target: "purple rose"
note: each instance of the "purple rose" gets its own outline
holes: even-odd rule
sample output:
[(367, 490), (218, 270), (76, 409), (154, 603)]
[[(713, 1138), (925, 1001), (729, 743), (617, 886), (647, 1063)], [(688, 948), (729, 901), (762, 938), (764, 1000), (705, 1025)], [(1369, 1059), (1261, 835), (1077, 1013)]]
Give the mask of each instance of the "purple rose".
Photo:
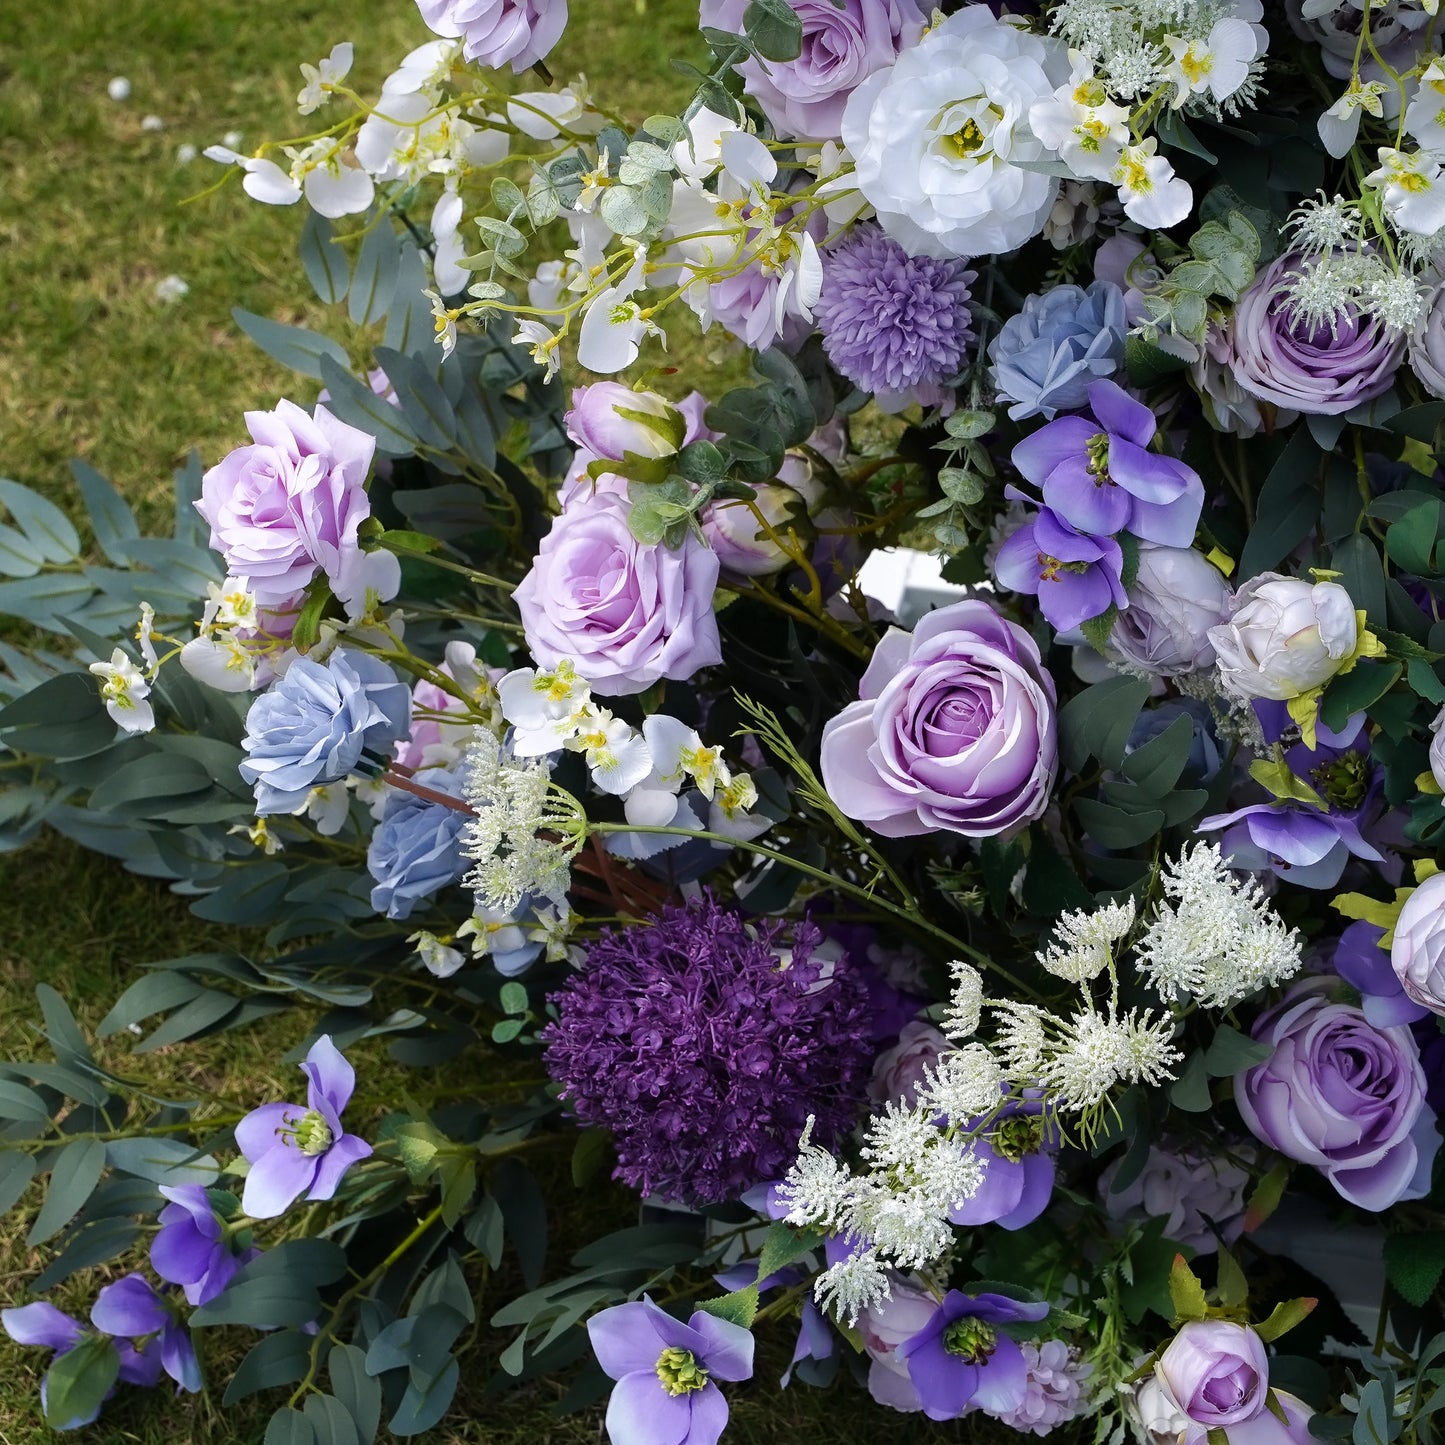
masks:
[(1406, 334), (1393, 334), (1378, 317), (1363, 316), (1351, 305), (1334, 325), (1307, 323), (1295, 314), (1285, 287), (1305, 262), (1298, 254), (1285, 254), (1260, 272), (1238, 303), (1228, 329), (1238, 384), (1249, 394), (1285, 409), (1316, 415), (1338, 415), (1382, 395), (1389, 387), (1404, 355)]
[(254, 444), (235, 449), (205, 474), (196, 508), (211, 526), (210, 546), (224, 556), (230, 575), (245, 578), (262, 607), (280, 607), (292, 601), (320, 569), (328, 576), (338, 596), (347, 597), (362, 559), (357, 540), (358, 527), (370, 512), (365, 483), (375, 448), (375, 438), (334, 418), (324, 407), (317, 405), (314, 416), (283, 399), (273, 412), (247, 412), (245, 419)]
[(944, 1034), (924, 1019), (914, 1019), (905, 1025), (895, 1045), (876, 1056), (868, 1089), (870, 1098), (881, 1104), (893, 1100), (901, 1100), (907, 1105), (915, 1104), (919, 1088), (924, 1084), (925, 1069), (937, 1067), (939, 1058), (952, 1047)]
[(1379, 1028), (1371, 1025), (1361, 1009), (1331, 1001), (1332, 979), (1316, 978), (1296, 984), (1281, 1003), (1258, 1018), (1252, 1037), (1275, 1048), (1271, 1058), (1234, 1076), (1235, 1099), (1247, 1126), (1260, 1140), (1286, 1156), (1319, 1169), (1346, 1200), (1376, 1213), (1403, 1199), (1420, 1198), (1428, 1191), (1431, 1164), (1439, 1141), (1433, 1114), (1425, 1108), (1425, 1081), (1415, 1040), (1406, 1026)]
[[(916, 44), (923, 32), (926, 19), (913, 0), (790, 0), (803, 30), (800, 56), (790, 61), (761, 63), (752, 57), (738, 66), (748, 94), (752, 95), (779, 133), (814, 140), (837, 140), (841, 133), (843, 112), (852, 90), (872, 73), (891, 65), (899, 52)], [(701, 24), (734, 33), (742, 32), (746, 0), (701, 0)]]
[(1211, 667), (1216, 659), (1208, 629), (1228, 621), (1232, 593), (1222, 573), (1200, 553), (1190, 548), (1169, 547), (1146, 543), (1140, 545), (1137, 575), (1127, 590), (1129, 606), (1120, 612), (1110, 635), (1110, 644), (1128, 663), (1159, 677), (1176, 677)]
[(1396, 923), (1390, 956), (1392, 969), (1405, 995), (1416, 1004), (1437, 1014), (1445, 1014), (1445, 873), (1426, 878), (1409, 896)]
[(937, 1311), (938, 1301), (916, 1276), (889, 1275), (889, 1296), (860, 1312), (857, 1324), (858, 1332), (870, 1361), (867, 1389), (875, 1402), (901, 1412), (919, 1412), (923, 1407), (909, 1377), (907, 1363), (896, 1354), (898, 1347), (927, 1326)]
[(465, 58), (496, 70), (509, 62), (517, 75), (539, 63), (559, 41), (568, 21), (567, 0), (416, 0), (424, 22), (437, 35), (451, 39), (462, 39)]
[(1253, 1419), (1267, 1408), (1268, 1364), (1264, 1343), (1252, 1328), (1221, 1320), (1197, 1320), (1185, 1324), (1157, 1361), (1156, 1374), (1190, 1421), (1210, 1429), (1232, 1427)]
[(677, 408), (653, 391), (636, 391), (618, 382), (600, 382), (574, 389), (571, 409), (563, 419), (570, 439), (595, 457), (621, 461), (630, 454), (652, 460), (673, 455), (682, 443), (686, 421)]
[(586, 506), (567, 510), (554, 520), (529, 573), (515, 591), (529, 649), (540, 666), (553, 669), (566, 657), (599, 694), (617, 696), (640, 692), (662, 678), (685, 681), (702, 668), (721, 662), (720, 642), (712, 603), (719, 570), (717, 555), (689, 532), (679, 548), (639, 543), (630, 532), (626, 499), (601, 493)]
[(820, 763), (825, 787), (842, 810), (885, 836), (907, 836), (943, 829), (974, 837), (990, 837), (1038, 818), (1048, 805), (1057, 765), (1054, 685), (1030, 636), (983, 601), (969, 600), (933, 612), (921, 620), (911, 635), (892, 628), (879, 644), (860, 683), (860, 699), (825, 725)]

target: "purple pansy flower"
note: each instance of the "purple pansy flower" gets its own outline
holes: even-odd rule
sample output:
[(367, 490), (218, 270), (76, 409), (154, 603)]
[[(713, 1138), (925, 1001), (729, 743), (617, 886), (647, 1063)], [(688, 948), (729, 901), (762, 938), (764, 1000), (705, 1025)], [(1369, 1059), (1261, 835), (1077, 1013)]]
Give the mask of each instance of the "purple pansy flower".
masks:
[(160, 1186), (160, 1193), (169, 1201), (159, 1214), (160, 1228), (151, 1244), (150, 1258), (152, 1267), (163, 1280), (181, 1285), (189, 1303), (199, 1307), (218, 1297), (241, 1266), (260, 1252), (253, 1248), (237, 1254), (225, 1226), (216, 1213), (205, 1188), (199, 1185)]
[(615, 1382), (605, 1419), (611, 1445), (715, 1445), (727, 1424), (728, 1404), (713, 1379), (740, 1381), (752, 1377), (754, 1337), (745, 1328), (698, 1310), (685, 1325), (645, 1297), (601, 1311), (586, 1322), (592, 1346), (601, 1367)]
[[(179, 1387), (193, 1393), (201, 1389), (200, 1367), (188, 1330), (166, 1301), (141, 1274), (132, 1273), (102, 1288), (91, 1310), (91, 1320), (97, 1329), (116, 1338), (147, 1342), (153, 1337), (157, 1338), (160, 1365)], [(148, 1343), (143, 1353), (151, 1353)]]
[(1048, 1303), (1027, 1303), (990, 1293), (971, 1296), (955, 1290), (949, 1292), (927, 1325), (897, 1348), (897, 1355), (907, 1363), (910, 1379), (929, 1419), (946, 1420), (958, 1418), (971, 1406), (995, 1415), (1017, 1410), (1026, 1393), (1029, 1375), (1020, 1345), (996, 1328), (1000, 1324), (1041, 1321), (1048, 1315)]
[(1191, 546), (1203, 504), (1203, 482), (1197, 473), (1181, 462), (1148, 449), (1158, 427), (1153, 411), (1107, 379), (1093, 382), (1088, 391), (1090, 414), (1059, 417), (1020, 441), (1012, 451), (1012, 461), (1022, 475), (1042, 490), (1043, 504), (1080, 533), (1110, 537), (1124, 530), (1142, 539), (1172, 547)]
[(993, 566), (998, 583), (1009, 590), (1037, 597), (1040, 610), (1057, 632), (1066, 632), (1090, 618), (1104, 614), (1112, 604), (1122, 609), (1129, 604), (1122, 580), (1123, 557), (1119, 544), (1107, 536), (1083, 535), (1047, 506), (1004, 541)]
[(1362, 919), (1345, 927), (1336, 945), (1331, 961), (1334, 972), (1362, 994), (1361, 1007), (1368, 1021), (1378, 1027), (1389, 1027), (1430, 1018), (1432, 1011), (1408, 998), (1392, 966), (1390, 953), (1379, 945), (1385, 929)]
[(977, 1140), (973, 1149), (985, 1166), (984, 1180), (975, 1194), (949, 1210), (949, 1218), (955, 1225), (968, 1226), (995, 1223), (1007, 1230), (1020, 1229), (1036, 1220), (1047, 1206), (1052, 1193), (1056, 1170), (1053, 1150), (1059, 1143), (1057, 1131), (1049, 1126), (1041, 1103), (1017, 1103), (1006, 1106), (992, 1123), (988, 1133)]
[(1252, 871), (1268, 870), (1298, 886), (1321, 889), (1335, 887), (1351, 855), (1384, 865), (1388, 860), (1364, 835), (1362, 829), (1378, 820), (1380, 788), (1379, 772), (1370, 765), (1364, 714), (1357, 714), (1337, 733), (1318, 723), (1316, 749), (1310, 750), (1301, 742), (1285, 752), (1285, 763), (1293, 774), (1313, 787), (1327, 806), (1323, 811), (1313, 804), (1286, 799), (1260, 803), (1202, 819), (1197, 826), (1202, 831), (1225, 829), (1220, 846), (1235, 868)]
[(345, 1133), (340, 1118), (355, 1088), (355, 1071), (326, 1034), (317, 1038), (301, 1067), (309, 1079), (307, 1106), (284, 1103), (264, 1104), (243, 1118), (234, 1130), (238, 1146), (251, 1165), (242, 1195), (243, 1210), (254, 1219), (280, 1216), (302, 1194), (310, 1201), (330, 1200), (347, 1168), (372, 1154), (372, 1147), (357, 1136)]

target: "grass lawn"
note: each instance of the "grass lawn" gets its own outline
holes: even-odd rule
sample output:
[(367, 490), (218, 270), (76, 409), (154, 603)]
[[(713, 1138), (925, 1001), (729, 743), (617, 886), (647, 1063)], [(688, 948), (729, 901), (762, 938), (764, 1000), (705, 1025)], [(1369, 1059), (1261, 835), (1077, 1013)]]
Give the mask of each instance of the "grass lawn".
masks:
[[(233, 129), (244, 132), (243, 149), (294, 128), (299, 61), (319, 58), (340, 38), (357, 43), (353, 83), (366, 92), (425, 32), (409, 0), (79, 0), (60, 6), (11, 3), (6, 4), (0, 87), (0, 471), (76, 507), (66, 463), (79, 454), (117, 482), (156, 526), (168, 511), (171, 469), (195, 446), (208, 464), (243, 439), (242, 411), (310, 395), (245, 341), (229, 320), (232, 305), (285, 320), (305, 320), (310, 294), (293, 256), (304, 207), (280, 210), (249, 203), (236, 186), (186, 205), (220, 175), (206, 160), (179, 161), (178, 146), (202, 148)], [(55, 838), (0, 860), (0, 895), (9, 900), (0, 937), (0, 1046), (7, 1057), (30, 1049), (34, 983), (50, 981), (93, 1026), (142, 961), (236, 943), (189, 916), (181, 900)], [(572, 33), (551, 64), (559, 76), (585, 70), (600, 94), (642, 116), (678, 103), (681, 84), (668, 59), (698, 49), (690, 0), (574, 0)], [(875, 1409), (851, 1384), (830, 1392), (773, 1388), (792, 1341), (774, 1337), (753, 1385), (734, 1390), (733, 1442), (951, 1441), (977, 1433), (967, 1426), (932, 1426)], [(222, 1412), (218, 1394), (194, 1398), (126, 1390), (82, 1438), (110, 1442), (259, 1442), (271, 1404)], [(289, 1093), (295, 1072), (276, 1060), (300, 1031), (295, 1021), (152, 1056), (146, 1068), (252, 1102)], [(597, 1441), (601, 1422), (596, 1412), (559, 1420), (548, 1409), (561, 1389), (537, 1387), (514, 1396), (473, 1390), (430, 1440), (509, 1445)], [(0, 1445), (29, 1445), (50, 1438), (35, 1397), (43, 1354), (0, 1342)], [(0, 1305), (18, 1305), (40, 1263), (13, 1225), (0, 1230)], [(576, 1204), (572, 1231), (580, 1243), (603, 1216), (627, 1223), (630, 1200), (614, 1189)], [(221, 1383), (244, 1340), (208, 1340)], [(190, 287), (180, 301), (159, 300), (155, 283), (174, 274)], [(82, 1310), (101, 1280), (81, 1279), (68, 1300)], [(132, 84), (127, 102), (110, 100), (106, 83), (122, 75)]]

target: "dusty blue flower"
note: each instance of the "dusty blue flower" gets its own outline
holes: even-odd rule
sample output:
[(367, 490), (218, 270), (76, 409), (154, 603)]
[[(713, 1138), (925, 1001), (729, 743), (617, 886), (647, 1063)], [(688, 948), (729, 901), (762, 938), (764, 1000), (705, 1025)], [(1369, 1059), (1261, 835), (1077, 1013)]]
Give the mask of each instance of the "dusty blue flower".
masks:
[[(461, 851), (462, 835), (470, 816), (467, 812), (398, 788), (389, 794), (382, 820), (374, 832), (367, 854), (367, 867), (375, 883), (371, 893), (371, 906), (391, 919), (407, 919), (415, 905), (462, 877), (468, 865)], [(434, 768), (415, 773), (413, 782), (460, 800), (462, 793), (461, 781), (451, 769)]]
[(1085, 404), (1091, 382), (1114, 375), (1122, 367), (1127, 326), (1124, 293), (1110, 281), (1095, 281), (1087, 289), (1067, 284), (1027, 298), (1021, 312), (1006, 321), (989, 349), (992, 379), (1001, 398), (1010, 403), (1008, 415), (1017, 420), (1040, 414), (1047, 419)]
[(238, 769), (255, 790), (257, 815), (294, 813), (303, 806), (312, 788), (340, 781), (356, 767), (364, 751), (384, 761), (396, 739), (408, 731), (411, 693), (382, 661), (364, 653), (337, 649), (321, 664), (304, 657), (294, 660), (285, 674), (251, 705), (243, 747), (250, 756)]

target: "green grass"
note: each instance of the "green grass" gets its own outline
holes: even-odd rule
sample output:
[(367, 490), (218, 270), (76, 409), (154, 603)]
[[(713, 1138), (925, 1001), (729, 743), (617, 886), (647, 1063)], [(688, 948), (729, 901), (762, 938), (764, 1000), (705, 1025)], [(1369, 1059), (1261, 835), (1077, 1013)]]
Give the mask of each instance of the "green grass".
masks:
[[(248, 147), (296, 128), (297, 67), (347, 37), (358, 45), (354, 82), (365, 92), (425, 33), (409, 0), (75, 0), (63, 5), (12, 4), (6, 4), (0, 92), (0, 470), (78, 510), (66, 463), (81, 455), (117, 482), (154, 527), (168, 515), (171, 470), (194, 446), (209, 464), (244, 437), (241, 412), (310, 393), (246, 342), (229, 319), (233, 305), (285, 320), (323, 319), (293, 258), (303, 209), (278, 210), (246, 201), (238, 187), (186, 204), (220, 175), (208, 161), (177, 162), (178, 145), (202, 147), (239, 128)], [(182, 899), (53, 837), (0, 859), (0, 893), (8, 902), (0, 935), (0, 1056), (23, 1056), (36, 1048), (34, 984), (51, 982), (91, 1028), (144, 961), (243, 942), (190, 916)], [(574, 0), (574, 27), (551, 65), (560, 76), (586, 70), (597, 94), (640, 117), (679, 104), (686, 86), (669, 68), (671, 56), (697, 52), (695, 6), (685, 0)], [(756, 1381), (731, 1391), (737, 1445), (839, 1445), (864, 1439), (951, 1441), (972, 1434), (877, 1411), (853, 1385), (826, 1392), (775, 1389), (792, 1342), (777, 1333), (766, 1341)], [(134, 1060), (123, 1041), (106, 1044), (106, 1060), (245, 1101), (284, 1096), (296, 1074), (278, 1056), (302, 1031), (294, 1019)], [(217, 1399), (124, 1389), (84, 1438), (108, 1442), (259, 1442), (272, 1401), (223, 1412)], [(585, 1445), (600, 1438), (596, 1411), (560, 1420), (549, 1411), (563, 1389), (557, 1381), (496, 1395), (470, 1381), (450, 1420), (430, 1440), (495, 1445)], [(0, 1445), (35, 1445), (50, 1438), (35, 1394), (43, 1356), (0, 1340)], [(609, 1184), (570, 1204), (562, 1182), (553, 1191), (561, 1233), (553, 1265), (603, 1224), (628, 1223), (633, 1201)], [(0, 1305), (18, 1304), (42, 1262), (15, 1219), (0, 1226)], [(208, 1340), (213, 1379), (222, 1383), (247, 1340), (241, 1335)], [(189, 295), (169, 306), (155, 299), (155, 282), (174, 273), (189, 283)], [(381, 1053), (361, 1060), (365, 1087), (374, 1094), (388, 1077)], [(101, 1279), (75, 1280), (59, 1301), (83, 1310)], [(697, 343), (679, 353), (677, 384), (690, 387)], [(131, 80), (131, 99), (118, 105), (105, 92), (113, 75)], [(481, 1309), (489, 1314), (515, 1281), (499, 1279)], [(148, 113), (165, 121), (159, 134), (142, 129)]]

